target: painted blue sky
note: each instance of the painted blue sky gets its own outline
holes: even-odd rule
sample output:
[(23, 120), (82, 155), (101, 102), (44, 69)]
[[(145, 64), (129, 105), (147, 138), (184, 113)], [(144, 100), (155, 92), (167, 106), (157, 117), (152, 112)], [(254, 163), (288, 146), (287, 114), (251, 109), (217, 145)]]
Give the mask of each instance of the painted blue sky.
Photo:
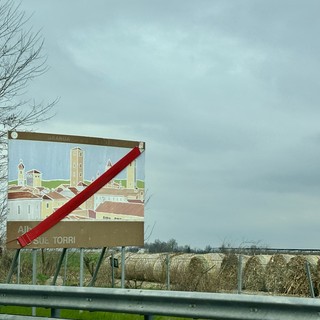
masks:
[[(131, 150), (128, 148), (122, 148), (101, 146), (82, 144), (74, 144), (58, 142), (31, 141), (25, 140), (17, 140), (11, 139), (9, 142), (9, 180), (17, 180), (17, 166), (22, 159), (26, 171), (33, 169), (39, 170), (42, 174), (42, 180), (61, 179), (69, 180), (70, 176), (69, 170), (70, 166), (70, 150), (75, 147), (80, 147), (84, 152), (84, 176), (87, 181), (97, 177), (97, 173), (102, 174), (105, 170), (106, 163), (110, 159), (113, 164), (119, 160)], [(137, 160), (137, 179), (144, 180), (144, 152)], [(126, 179), (126, 173), (124, 169), (116, 178)]]

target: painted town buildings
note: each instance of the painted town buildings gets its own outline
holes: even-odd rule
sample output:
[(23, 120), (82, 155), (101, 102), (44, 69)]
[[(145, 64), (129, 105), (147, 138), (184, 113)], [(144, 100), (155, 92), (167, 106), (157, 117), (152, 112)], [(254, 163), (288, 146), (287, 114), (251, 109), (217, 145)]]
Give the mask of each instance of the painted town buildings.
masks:
[[(17, 169), (17, 180), (15, 184), (9, 183), (8, 190), (8, 220), (42, 220), (49, 216), (73, 197), (83, 190), (91, 183), (84, 179), (84, 152), (81, 148), (77, 147), (70, 150), (70, 184), (62, 184), (53, 189), (43, 187), (42, 174), (38, 169), (33, 169), (26, 171), (26, 166), (21, 158), (18, 164)], [(117, 220), (140, 221), (144, 221), (144, 187), (138, 187), (136, 172), (136, 161), (133, 161), (126, 169), (126, 180), (112, 180), (65, 218), (69, 220)], [(108, 159), (105, 166), (105, 170), (111, 169), (113, 163)], [(140, 185), (144, 186), (144, 182)]]

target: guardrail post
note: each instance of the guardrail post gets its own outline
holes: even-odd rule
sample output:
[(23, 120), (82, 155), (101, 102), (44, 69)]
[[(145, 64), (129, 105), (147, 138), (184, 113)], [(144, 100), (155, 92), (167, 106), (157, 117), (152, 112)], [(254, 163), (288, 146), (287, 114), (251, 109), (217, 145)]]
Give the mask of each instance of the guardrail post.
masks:
[(52, 308), (51, 311), (51, 318), (60, 318), (60, 309), (56, 309)]

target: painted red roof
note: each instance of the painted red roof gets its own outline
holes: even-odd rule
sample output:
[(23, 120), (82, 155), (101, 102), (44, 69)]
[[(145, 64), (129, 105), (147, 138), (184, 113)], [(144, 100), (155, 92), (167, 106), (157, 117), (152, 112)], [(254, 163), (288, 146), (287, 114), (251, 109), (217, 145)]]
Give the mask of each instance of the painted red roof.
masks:
[(35, 169), (33, 169), (26, 172), (29, 173), (39, 173), (40, 175), (41, 172)]
[(130, 203), (143, 204), (144, 202), (140, 200), (130, 199), (128, 199), (129, 204)]
[(50, 193), (44, 195), (43, 198), (44, 199), (50, 199), (54, 200), (61, 199), (66, 199), (66, 200), (68, 199), (59, 193), (54, 191), (51, 192), (48, 192)]
[(30, 192), (9, 192), (8, 194), (8, 198), (9, 200), (22, 199), (40, 199), (40, 196), (34, 194)]
[(143, 217), (144, 215), (144, 206), (141, 204), (132, 203), (128, 203), (116, 202), (106, 201), (98, 206), (96, 209), (97, 212), (101, 212), (119, 214), (129, 215)]
[(127, 197), (130, 196), (136, 196), (138, 193), (134, 191), (131, 190), (133, 189), (126, 189), (108, 188), (107, 186), (102, 188), (95, 194), (101, 195), (105, 195), (103, 194), (110, 195), (118, 195)]
[(83, 182), (80, 182), (76, 185), (79, 186), (83, 186), (87, 187), (89, 185)]
[(78, 189), (75, 187), (68, 187), (69, 190), (76, 195), (79, 193)]

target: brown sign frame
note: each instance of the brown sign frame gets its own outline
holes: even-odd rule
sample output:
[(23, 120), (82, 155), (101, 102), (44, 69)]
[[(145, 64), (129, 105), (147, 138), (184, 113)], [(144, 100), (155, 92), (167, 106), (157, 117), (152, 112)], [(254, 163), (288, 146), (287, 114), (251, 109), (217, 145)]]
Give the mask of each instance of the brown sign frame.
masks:
[[(88, 220), (84, 221), (62, 221), (29, 244), (27, 248), (92, 248), (122, 246), (144, 246), (144, 218), (143, 221), (112, 221), (97, 220), (95, 221)], [(139, 146), (145, 148), (145, 142), (101, 138), (65, 135), (29, 132), (22, 132), (8, 131), (8, 139), (35, 141), (44, 141), (50, 143), (63, 143), (70, 144), (91, 145), (130, 149)], [(20, 248), (17, 238), (37, 225), (41, 221), (31, 220), (13, 220), (7, 222), (7, 249), (14, 249)]]

